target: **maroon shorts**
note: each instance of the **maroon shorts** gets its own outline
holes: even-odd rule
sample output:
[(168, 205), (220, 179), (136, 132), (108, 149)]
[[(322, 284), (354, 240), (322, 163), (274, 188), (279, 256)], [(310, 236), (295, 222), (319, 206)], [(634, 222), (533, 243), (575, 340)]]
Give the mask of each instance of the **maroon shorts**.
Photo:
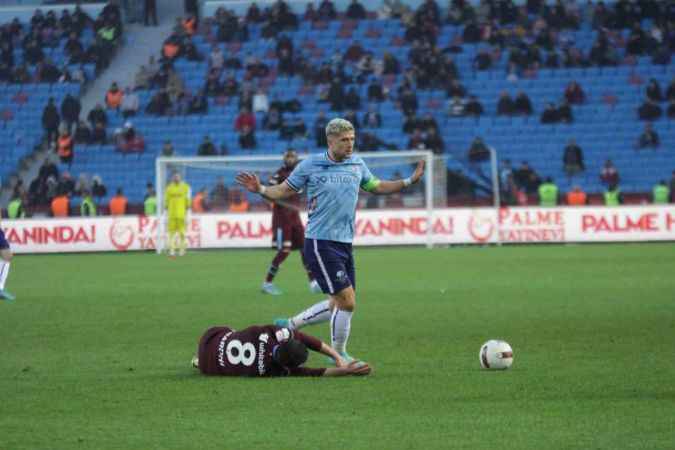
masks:
[(283, 248), (290, 248), (294, 250), (301, 249), (304, 247), (304, 235), (305, 231), (301, 221), (299, 220), (295, 220), (277, 221), (273, 220), (272, 227), (272, 245), (280, 250)]
[(201, 372), (205, 374), (217, 374), (217, 363), (215, 355), (218, 344), (218, 342), (213, 342), (215, 337), (216, 338), (223, 335), (232, 330), (227, 327), (210, 327), (203, 335), (200, 339), (198, 346), (198, 365)]

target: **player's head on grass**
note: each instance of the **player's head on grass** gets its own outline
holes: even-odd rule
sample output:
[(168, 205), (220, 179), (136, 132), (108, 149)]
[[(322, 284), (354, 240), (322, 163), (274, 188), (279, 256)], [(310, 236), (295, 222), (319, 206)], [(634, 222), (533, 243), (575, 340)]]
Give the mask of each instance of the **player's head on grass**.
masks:
[(329, 154), (334, 161), (341, 161), (351, 156), (353, 152), (355, 140), (355, 130), (352, 124), (347, 120), (340, 118), (334, 118), (326, 125), (326, 132)]
[(308, 350), (305, 344), (296, 339), (291, 339), (278, 345), (273, 351), (273, 360), (283, 367), (297, 367), (305, 363), (308, 358)]

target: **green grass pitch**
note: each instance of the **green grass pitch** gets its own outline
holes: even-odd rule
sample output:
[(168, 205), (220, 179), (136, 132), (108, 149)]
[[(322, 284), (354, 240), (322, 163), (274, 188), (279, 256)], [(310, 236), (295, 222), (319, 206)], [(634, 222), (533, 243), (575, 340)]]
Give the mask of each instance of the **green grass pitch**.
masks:
[[(261, 279), (272, 256), (271, 250), (194, 252), (177, 261), (150, 253), (34, 256), (15, 257), (7, 288), (18, 296), (14, 304), (0, 303), (0, 450), (37, 449), (390, 449), (675, 449), (675, 249), (672, 244), (635, 245), (532, 246), (492, 248), (469, 247), (427, 250), (422, 248), (356, 249), (358, 295), (349, 351), (375, 366), (372, 377), (332, 379), (231, 379), (200, 376), (188, 365), (200, 334), (210, 325), (225, 324), (237, 327), (270, 322), (273, 317), (293, 313), (322, 298), (309, 293), (297, 253), (284, 264), (276, 281), (286, 295), (274, 298), (258, 293)], [(512, 344), (516, 356), (512, 369), (504, 372), (481, 371), (478, 360), (479, 345), (491, 338), (503, 338)], [(328, 324), (305, 329), (326, 340)], [(323, 365), (324, 359), (314, 355), (309, 365)]]

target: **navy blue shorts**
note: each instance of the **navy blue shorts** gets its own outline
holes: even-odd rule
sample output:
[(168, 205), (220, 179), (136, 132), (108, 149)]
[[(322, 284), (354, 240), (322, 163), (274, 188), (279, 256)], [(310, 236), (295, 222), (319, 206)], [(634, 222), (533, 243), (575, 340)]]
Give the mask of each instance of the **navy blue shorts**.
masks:
[(4, 232), (0, 229), (0, 250), (9, 249), (10, 247), (8, 242), (6, 239)]
[(350, 286), (356, 288), (354, 261), (352, 253), (352, 244), (326, 240), (317, 240), (306, 238), (304, 246), (304, 255), (307, 263), (314, 277), (321, 287), (324, 293), (329, 294), (335, 294), (339, 292), (343, 289)]

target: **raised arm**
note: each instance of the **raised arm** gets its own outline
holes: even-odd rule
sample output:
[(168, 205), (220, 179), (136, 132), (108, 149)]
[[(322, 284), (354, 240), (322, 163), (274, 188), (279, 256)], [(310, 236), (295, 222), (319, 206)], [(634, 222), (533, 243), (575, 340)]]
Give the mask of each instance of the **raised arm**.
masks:
[(425, 168), (425, 161), (423, 160), (418, 162), (414, 172), (411, 176), (405, 179), (388, 181), (386, 180), (380, 180), (376, 187), (369, 191), (374, 194), (390, 194), (399, 192), (409, 185), (417, 183), (424, 174)]
[(238, 173), (235, 179), (241, 185), (249, 191), (254, 193), (258, 193), (270, 200), (277, 200), (287, 198), (297, 193), (297, 192), (290, 187), (285, 181), (280, 184), (268, 186), (263, 185), (256, 174), (248, 172)]

